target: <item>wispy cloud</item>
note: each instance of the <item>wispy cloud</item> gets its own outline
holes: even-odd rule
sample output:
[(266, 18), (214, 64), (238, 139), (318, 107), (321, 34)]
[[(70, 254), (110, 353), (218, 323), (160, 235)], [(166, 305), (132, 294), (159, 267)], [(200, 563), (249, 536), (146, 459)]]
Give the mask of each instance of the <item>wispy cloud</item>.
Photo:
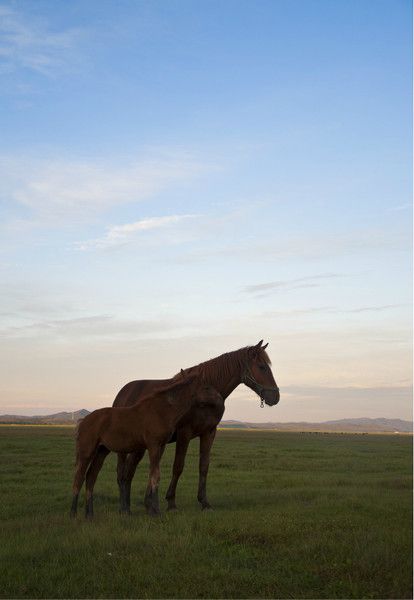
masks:
[(407, 305), (401, 304), (389, 304), (391, 305), (371, 306), (366, 306), (350, 309), (345, 310), (341, 310), (340, 312), (351, 313), (378, 312), (380, 312), (402, 307)]
[(4, 338), (31, 338), (41, 336), (50, 336), (54, 338), (96, 338), (123, 339), (157, 334), (180, 329), (181, 323), (171, 318), (164, 317), (156, 319), (137, 320), (121, 319), (109, 314), (87, 316), (57, 319), (44, 319), (25, 324), (8, 326), (0, 331), (0, 335)]
[(269, 317), (280, 316), (287, 317), (294, 317), (312, 315), (316, 313), (323, 313), (324, 315), (331, 314), (339, 315), (340, 314), (352, 314), (389, 311), (408, 306), (407, 304), (391, 304), (387, 305), (362, 306), (353, 308), (343, 308), (331, 306), (311, 307), (267, 312), (264, 316)]
[(73, 59), (73, 53), (84, 32), (77, 27), (59, 31), (53, 31), (44, 19), (29, 17), (21, 12), (17, 11), (6, 5), (0, 5), (0, 70), (4, 72), (10, 72), (20, 68), (28, 69), (44, 76), (49, 76), (53, 75), (64, 66), (69, 64)]
[(412, 204), (408, 203), (405, 204), (396, 206), (395, 206), (388, 208), (387, 212), (398, 212), (408, 210), (412, 208)]
[(86, 222), (98, 214), (115, 206), (147, 200), (170, 186), (186, 183), (213, 167), (199, 162), (187, 154), (180, 151), (161, 152), (156, 155), (149, 150), (146, 158), (131, 158), (123, 162), (121, 166), (107, 160), (68, 161), (62, 160), (0, 157), (0, 173), (3, 183), (3, 194), (6, 199), (30, 210), (30, 219), (39, 224)]
[(215, 244), (210, 248), (193, 252), (191, 256), (182, 256), (182, 262), (198, 262), (212, 260), (239, 260), (245, 262), (275, 263), (277, 261), (296, 261), (303, 260), (307, 262), (329, 258), (330, 261), (339, 256), (361, 256), (381, 252), (402, 251), (411, 251), (412, 241), (409, 232), (399, 232), (389, 229), (356, 229), (345, 233), (319, 232), (313, 236), (307, 233), (302, 236), (293, 237), (293, 236), (286, 237), (282, 235), (274, 241), (265, 241), (261, 242), (240, 240), (236, 242), (225, 242), (221, 245)]
[(379, 398), (390, 398), (395, 399), (400, 398), (405, 399), (410, 402), (412, 395), (412, 385), (386, 386), (344, 386), (342, 387), (320, 386), (285, 385), (284, 392), (292, 395), (313, 398), (319, 398), (341, 400), (358, 399), (362, 400), (368, 396)]
[(245, 286), (243, 290), (245, 293), (261, 297), (276, 291), (285, 289), (286, 290), (314, 287), (320, 286), (324, 281), (341, 277), (343, 277), (343, 275), (335, 273), (328, 273), (326, 274), (322, 274), (287, 280), (278, 280), (264, 283)]
[(173, 226), (189, 219), (195, 219), (197, 215), (186, 214), (184, 215), (171, 215), (144, 219), (131, 223), (120, 225), (110, 227), (104, 237), (75, 243), (75, 247), (80, 250), (105, 249), (125, 245), (129, 243), (136, 238), (137, 234), (148, 231)]

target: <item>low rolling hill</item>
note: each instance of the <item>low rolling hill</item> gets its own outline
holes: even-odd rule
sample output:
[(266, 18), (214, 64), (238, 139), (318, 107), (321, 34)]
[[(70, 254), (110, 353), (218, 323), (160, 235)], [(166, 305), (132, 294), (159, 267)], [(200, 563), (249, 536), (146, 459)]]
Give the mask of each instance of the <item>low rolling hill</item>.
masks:
[[(258, 430), (262, 429), (280, 431), (325, 432), (370, 433), (413, 433), (413, 423), (407, 420), (379, 418), (351, 418), (349, 419), (335, 420), (317, 423), (303, 422), (288, 422), (284, 423), (272, 422), (253, 423), (234, 420), (225, 420), (220, 423), (220, 429), (253, 429)], [(81, 419), (88, 415), (90, 411), (83, 409), (71, 412), (66, 411), (44, 416), (0, 415), (0, 424), (58, 425), (75, 424)]]

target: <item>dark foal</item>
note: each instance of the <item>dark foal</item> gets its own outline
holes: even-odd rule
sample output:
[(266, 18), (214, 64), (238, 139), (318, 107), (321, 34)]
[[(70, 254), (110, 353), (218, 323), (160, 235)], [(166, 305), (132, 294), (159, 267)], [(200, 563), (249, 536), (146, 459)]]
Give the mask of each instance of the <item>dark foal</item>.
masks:
[[(168, 443), (176, 442), (175, 457), (171, 482), (167, 492), (168, 509), (176, 509), (176, 487), (184, 466), (185, 458), (190, 440), (196, 437), (200, 437), (199, 464), (199, 481), (197, 498), (203, 509), (210, 508), (206, 492), (206, 485), (211, 449), (216, 433), (216, 428), (224, 413), (224, 401), (240, 383), (244, 383), (260, 396), (262, 403), (272, 406), (278, 403), (280, 395), (270, 367), (270, 361), (261, 340), (257, 345), (243, 348), (222, 355), (185, 370), (186, 374), (195, 374), (201, 382), (212, 385), (220, 394), (222, 399), (193, 405), (187, 414), (179, 420), (174, 434)], [(131, 483), (137, 466), (146, 450), (142, 449), (140, 451), (128, 454), (118, 454), (118, 482), (121, 500), (121, 511), (129, 512)], [(148, 392), (161, 384), (167, 384), (176, 378), (168, 380), (139, 380), (128, 383), (120, 390), (112, 406), (129, 406), (139, 402)]]
[(86, 517), (93, 518), (93, 490), (99, 472), (107, 455), (112, 451), (120, 453), (130, 453), (135, 452), (141, 456), (148, 450), (150, 462), (149, 480), (145, 497), (145, 505), (149, 514), (154, 515), (160, 514), (158, 496), (158, 488), (160, 476), (160, 461), (166, 444), (174, 432), (177, 424), (191, 408), (194, 404), (222, 401), (217, 391), (210, 386), (200, 386), (194, 374), (183, 375), (142, 399), (140, 403), (131, 407), (117, 408), (112, 407), (95, 410), (82, 420), (78, 427), (76, 445), (76, 468), (73, 486), (72, 516), (76, 516), (79, 493), (86, 475)]

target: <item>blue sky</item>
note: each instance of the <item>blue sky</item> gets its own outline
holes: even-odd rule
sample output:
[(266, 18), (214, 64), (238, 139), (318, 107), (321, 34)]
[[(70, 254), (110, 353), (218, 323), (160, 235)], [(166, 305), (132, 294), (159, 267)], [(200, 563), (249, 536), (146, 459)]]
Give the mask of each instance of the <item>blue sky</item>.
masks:
[(263, 411), (249, 389), (240, 386), (226, 403), (226, 417), (258, 421), (325, 420), (346, 417), (411, 417), (411, 324), (412, 68), (411, 3), (404, 0), (313, 1), (93, 2), (0, 2), (0, 57), (1, 281), (1, 413), (36, 414), (110, 405), (119, 387), (131, 379), (167, 376), (210, 357), (266, 339), (282, 398), (279, 406)]

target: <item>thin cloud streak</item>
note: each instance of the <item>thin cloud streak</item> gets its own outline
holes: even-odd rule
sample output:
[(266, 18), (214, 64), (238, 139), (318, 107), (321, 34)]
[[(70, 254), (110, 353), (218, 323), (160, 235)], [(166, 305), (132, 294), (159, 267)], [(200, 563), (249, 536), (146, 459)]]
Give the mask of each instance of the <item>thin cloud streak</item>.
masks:
[(407, 203), (402, 205), (391, 207), (387, 209), (387, 212), (398, 212), (406, 210), (412, 209), (412, 204)]
[[(317, 422), (341, 419), (358, 418), (400, 418), (412, 421), (412, 386), (408, 385), (376, 386), (368, 386), (364, 387), (352, 386), (334, 387), (281, 385), (281, 401), (275, 410), (270, 409), (264, 414), (259, 415), (253, 397), (242, 388), (235, 392), (235, 400), (226, 406), (226, 419), (233, 419), (260, 422), (268, 421), (277, 422)], [(243, 417), (239, 417), (242, 410)]]
[(352, 309), (344, 310), (338, 312), (353, 313), (374, 312), (378, 312), (399, 308), (408, 305), (402, 304), (389, 304), (391, 305), (373, 306), (361, 307)]
[(29, 209), (35, 225), (59, 225), (76, 224), (93, 220), (97, 215), (114, 207), (141, 202), (149, 199), (168, 188), (179, 184), (183, 185), (211, 169), (212, 165), (202, 164), (187, 154), (172, 151), (152, 158), (131, 158), (120, 166), (104, 160), (98, 160), (77, 162), (65, 160), (0, 157), (0, 175), (3, 180), (3, 194), (6, 199)]
[(109, 314), (103, 314), (61, 319), (44, 319), (29, 324), (5, 327), (0, 333), (3, 338), (23, 338), (49, 334), (53, 337), (74, 338), (96, 337), (113, 339), (127, 339), (163, 333), (167, 331), (171, 334), (174, 330), (179, 330), (188, 325), (172, 318), (162, 317), (158, 319), (138, 320), (119, 319)]
[(197, 218), (199, 215), (184, 214), (186, 215), (169, 215), (144, 219), (131, 223), (120, 225), (110, 227), (104, 237), (82, 242), (76, 242), (75, 247), (82, 251), (104, 249), (124, 245), (129, 243), (134, 240), (139, 233), (170, 227), (181, 223), (184, 221)]
[(258, 295), (263, 296), (273, 292), (273, 291), (281, 289), (297, 289), (309, 287), (315, 287), (321, 284), (317, 283), (321, 281), (343, 277), (343, 275), (334, 273), (330, 273), (326, 274), (323, 274), (287, 280), (281, 280), (264, 283), (245, 286), (242, 291), (248, 294)]
[(266, 317), (282, 316), (293, 317), (304, 315), (312, 315), (316, 313), (333, 314), (353, 314), (373, 312), (380, 312), (392, 310), (408, 306), (407, 304), (389, 304), (391, 305), (369, 306), (364, 306), (353, 308), (342, 308), (331, 306), (311, 307), (307, 308), (273, 311), (265, 313)]
[(412, 394), (412, 385), (386, 386), (388, 385), (378, 386), (340, 386), (336, 387), (332, 386), (317, 386), (287, 385), (283, 388), (286, 393), (294, 395), (306, 396), (307, 397), (336, 396), (340, 395), (341, 397), (352, 396), (359, 396), (367, 394), (388, 394), (391, 396), (399, 395), (404, 397)]
[(51, 77), (73, 61), (73, 53), (85, 32), (79, 28), (73, 28), (53, 33), (45, 20), (38, 20), (29, 19), (20, 13), (7, 6), (0, 6), (0, 33), (1, 37), (0, 52), (0, 69), (3, 73), (15, 71), (20, 68), (27, 69), (47, 77)]
[(211, 250), (192, 251), (191, 255), (182, 256), (174, 259), (175, 263), (183, 263), (206, 262), (212, 260), (239, 260), (245, 262), (273, 263), (277, 261), (302, 261), (310, 262), (327, 258), (332, 259), (339, 256), (361, 256), (381, 252), (404, 252), (411, 251), (411, 239), (409, 234), (394, 233), (393, 231), (360, 229), (344, 234), (333, 235), (329, 233), (313, 235), (306, 234), (300, 237), (286, 239), (280, 238), (277, 242), (263, 243), (240, 243), (215, 247)]

